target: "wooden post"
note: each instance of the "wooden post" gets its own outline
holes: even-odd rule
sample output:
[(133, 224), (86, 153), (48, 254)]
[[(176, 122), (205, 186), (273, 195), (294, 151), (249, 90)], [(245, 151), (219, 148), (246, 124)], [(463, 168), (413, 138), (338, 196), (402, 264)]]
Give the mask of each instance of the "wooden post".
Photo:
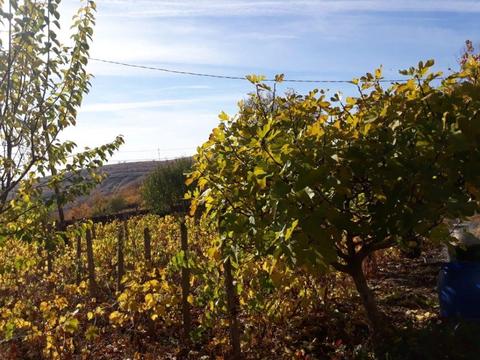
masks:
[(123, 289), (122, 278), (124, 274), (124, 253), (123, 249), (124, 249), (125, 226), (124, 224), (124, 227), (119, 227), (118, 231), (117, 254), (117, 272), (116, 287), (118, 292), (121, 292)]
[(76, 241), (76, 284), (78, 285), (81, 281), (83, 274), (82, 250), (81, 245), (81, 236), (77, 234)]
[(37, 246), (37, 254), (39, 258), (38, 269), (43, 272), (44, 270), (45, 264), (45, 260), (43, 256), (43, 249), (46, 249), (46, 246), (39, 243)]
[(183, 330), (183, 334), (184, 338), (188, 343), (189, 336), (191, 329), (191, 313), (190, 304), (188, 300), (190, 293), (190, 271), (188, 263), (189, 259), (188, 252), (188, 233), (184, 216), (180, 221), (181, 248), (182, 252), (183, 250), (185, 264), (182, 268), (181, 276), (182, 298), (182, 302)]
[(87, 228), (86, 233), (86, 240), (87, 260), (88, 276), (90, 296), (94, 297), (98, 295), (98, 287), (96, 282), (95, 271), (94, 256), (93, 251), (92, 236), (90, 228)]
[[(49, 244), (48, 246), (47, 244), (47, 274), (50, 275), (53, 270), (53, 260), (52, 251)], [(48, 239), (47, 241), (49, 242), (52, 241)]]
[(150, 231), (148, 227), (145, 227), (144, 230), (144, 254), (145, 260), (150, 267), (151, 265), (151, 236)]
[(232, 268), (230, 258), (228, 258), (224, 264), (224, 276), (227, 299), (227, 304), (229, 316), (229, 325), (230, 339), (232, 348), (231, 359), (234, 360), (240, 360), (241, 358), (240, 330), (238, 317), (239, 309), (238, 295), (236, 294), (236, 290), (233, 281)]
[(124, 238), (124, 240), (128, 240), (129, 236), (128, 225), (128, 220), (123, 220)]
[(96, 233), (96, 228), (95, 223), (92, 223), (92, 239), (96, 239), (97, 238)]
[(46, 229), (45, 248), (45, 249), (47, 253), (47, 273), (50, 275), (53, 270), (53, 252), (55, 248), (54, 243), (52, 239), (53, 234), (52, 225), (50, 224), (46, 224), (45, 229)]

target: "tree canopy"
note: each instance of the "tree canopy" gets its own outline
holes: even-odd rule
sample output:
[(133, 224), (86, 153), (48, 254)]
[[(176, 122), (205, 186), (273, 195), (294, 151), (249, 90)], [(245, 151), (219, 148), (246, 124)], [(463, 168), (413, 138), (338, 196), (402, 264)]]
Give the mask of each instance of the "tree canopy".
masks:
[[(7, 10), (0, 12), (0, 22), (8, 28), (6, 39), (0, 39), (0, 213), (1, 233), (14, 233), (45, 211), (39, 211), (39, 207), (50, 206), (54, 201), (60, 209), (63, 204), (92, 187), (101, 177), (94, 171), (124, 142), (120, 136), (110, 143), (96, 148), (76, 151), (76, 144), (71, 141), (60, 140), (60, 136), (65, 129), (75, 125), (77, 112), (90, 85), (90, 76), (86, 69), (89, 56), (89, 45), (93, 35), (95, 5), (94, 1), (86, 1), (73, 18), (71, 42), (67, 44), (62, 43), (58, 37), (60, 15), (58, 11), (61, 0), (52, 0), (41, 2), (29, 0), (13, 1), (1, 2), (2, 8)], [(45, 202), (40, 195), (46, 187), (54, 189), (54, 196)], [(44, 176), (43, 182), (37, 181)]]
[(166, 162), (161, 164), (145, 179), (142, 190), (142, 196), (147, 205), (155, 212), (159, 214), (166, 214), (176, 212), (182, 209), (186, 209), (186, 204), (184, 200), (184, 195), (187, 190), (185, 183), (185, 174), (191, 171), (192, 163), (192, 159), (188, 157), (184, 157)]
[(418, 236), (426, 236), (436, 240), (449, 240), (449, 234), (443, 219), (470, 216), (477, 210), (480, 185), (480, 118), (480, 62), (470, 55), (459, 71), (446, 76), (439, 72), (432, 72), (433, 61), (420, 62), (417, 67), (400, 72), (408, 79), (383, 88), (381, 68), (351, 82), (358, 88), (358, 96), (343, 99), (339, 93), (328, 99), (325, 91), (314, 90), (304, 96), (290, 93), (280, 96), (258, 76), (248, 77), (257, 90), (246, 100), (240, 102), (238, 115), (231, 117), (224, 113), (220, 115), (221, 122), (198, 152), (190, 179), (198, 184), (192, 194), (192, 212), (199, 203), (204, 205), (210, 217), (221, 224), (224, 246), (232, 250), (226, 254), (238, 253), (239, 249), (261, 256), (270, 254), (291, 266), (304, 267), (313, 271), (324, 271), (332, 267), (351, 275), (361, 295), (374, 329), (382, 325), (373, 297), (366, 284), (361, 267), (363, 259), (373, 251), (403, 244)]

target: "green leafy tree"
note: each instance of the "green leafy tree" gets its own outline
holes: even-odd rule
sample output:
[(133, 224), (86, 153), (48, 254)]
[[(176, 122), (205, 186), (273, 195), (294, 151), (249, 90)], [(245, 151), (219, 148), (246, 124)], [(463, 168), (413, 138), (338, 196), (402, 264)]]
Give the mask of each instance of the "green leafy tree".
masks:
[[(8, 32), (7, 40), (0, 40), (0, 217), (1, 233), (16, 233), (35, 220), (39, 207), (56, 204), (60, 220), (63, 221), (63, 205), (78, 195), (86, 192), (102, 178), (96, 171), (123, 142), (122, 137), (118, 137), (111, 143), (95, 148), (77, 152), (75, 142), (59, 140), (64, 129), (75, 125), (77, 112), (90, 85), (90, 76), (86, 70), (89, 54), (89, 46), (93, 33), (95, 5), (94, 1), (86, 1), (73, 18), (71, 42), (67, 44), (61, 43), (57, 35), (60, 29), (58, 8), (61, 0), (51, 0), (43, 2), (28, 0), (19, 1), (9, 0), (8, 2), (0, 1), (0, 7), (7, 10), (0, 12), (0, 22)], [(45, 201), (41, 196), (46, 188), (52, 189), (54, 195)]]
[(185, 183), (185, 174), (191, 171), (192, 163), (192, 159), (188, 157), (184, 157), (162, 163), (145, 179), (142, 190), (142, 195), (146, 204), (157, 213), (161, 214), (177, 212), (186, 212), (187, 206), (183, 196), (187, 190)]
[(450, 239), (444, 219), (465, 217), (477, 211), (480, 185), (480, 63), (470, 56), (460, 70), (441, 80), (442, 73), (431, 72), (432, 60), (401, 72), (408, 81), (383, 89), (381, 69), (351, 82), (357, 86), (359, 95), (342, 100), (339, 93), (328, 100), (324, 91), (315, 90), (303, 96), (293, 93), (280, 96), (257, 76), (248, 77), (257, 89), (247, 100), (239, 102), (239, 112), (233, 118), (222, 112), (220, 125), (214, 129), (208, 141), (199, 149), (189, 181), (197, 181), (197, 187), (192, 193), (192, 212), (201, 203), (213, 221), (220, 221), (223, 255), (231, 259), (234, 254), (249, 253), (255, 256), (273, 255), (282, 263), (320, 273), (332, 268), (350, 275), (360, 295), (376, 339), (387, 332), (388, 325), (377, 306), (373, 292), (369, 288), (362, 269), (362, 261), (374, 251), (408, 243), (415, 236), (426, 236), (438, 241)]

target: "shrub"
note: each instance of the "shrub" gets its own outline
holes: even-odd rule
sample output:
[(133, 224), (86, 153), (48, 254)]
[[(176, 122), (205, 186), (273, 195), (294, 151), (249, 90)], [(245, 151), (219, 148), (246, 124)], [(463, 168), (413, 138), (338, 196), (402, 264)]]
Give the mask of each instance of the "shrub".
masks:
[(142, 192), (142, 196), (147, 206), (157, 213), (162, 214), (174, 212), (180, 209), (186, 208), (186, 204), (184, 198), (187, 188), (185, 184), (185, 174), (191, 170), (193, 160), (189, 157), (185, 157), (163, 163), (158, 166), (146, 179), (143, 185)]

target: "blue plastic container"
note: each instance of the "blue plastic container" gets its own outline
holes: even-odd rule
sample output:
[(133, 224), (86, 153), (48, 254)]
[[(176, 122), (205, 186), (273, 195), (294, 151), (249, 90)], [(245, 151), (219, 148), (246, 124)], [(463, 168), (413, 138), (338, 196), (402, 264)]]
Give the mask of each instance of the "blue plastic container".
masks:
[(480, 320), (480, 262), (465, 261), (463, 262), (454, 262), (446, 263), (442, 268), (439, 275), (438, 288), (440, 304), (440, 313), (442, 317)]

